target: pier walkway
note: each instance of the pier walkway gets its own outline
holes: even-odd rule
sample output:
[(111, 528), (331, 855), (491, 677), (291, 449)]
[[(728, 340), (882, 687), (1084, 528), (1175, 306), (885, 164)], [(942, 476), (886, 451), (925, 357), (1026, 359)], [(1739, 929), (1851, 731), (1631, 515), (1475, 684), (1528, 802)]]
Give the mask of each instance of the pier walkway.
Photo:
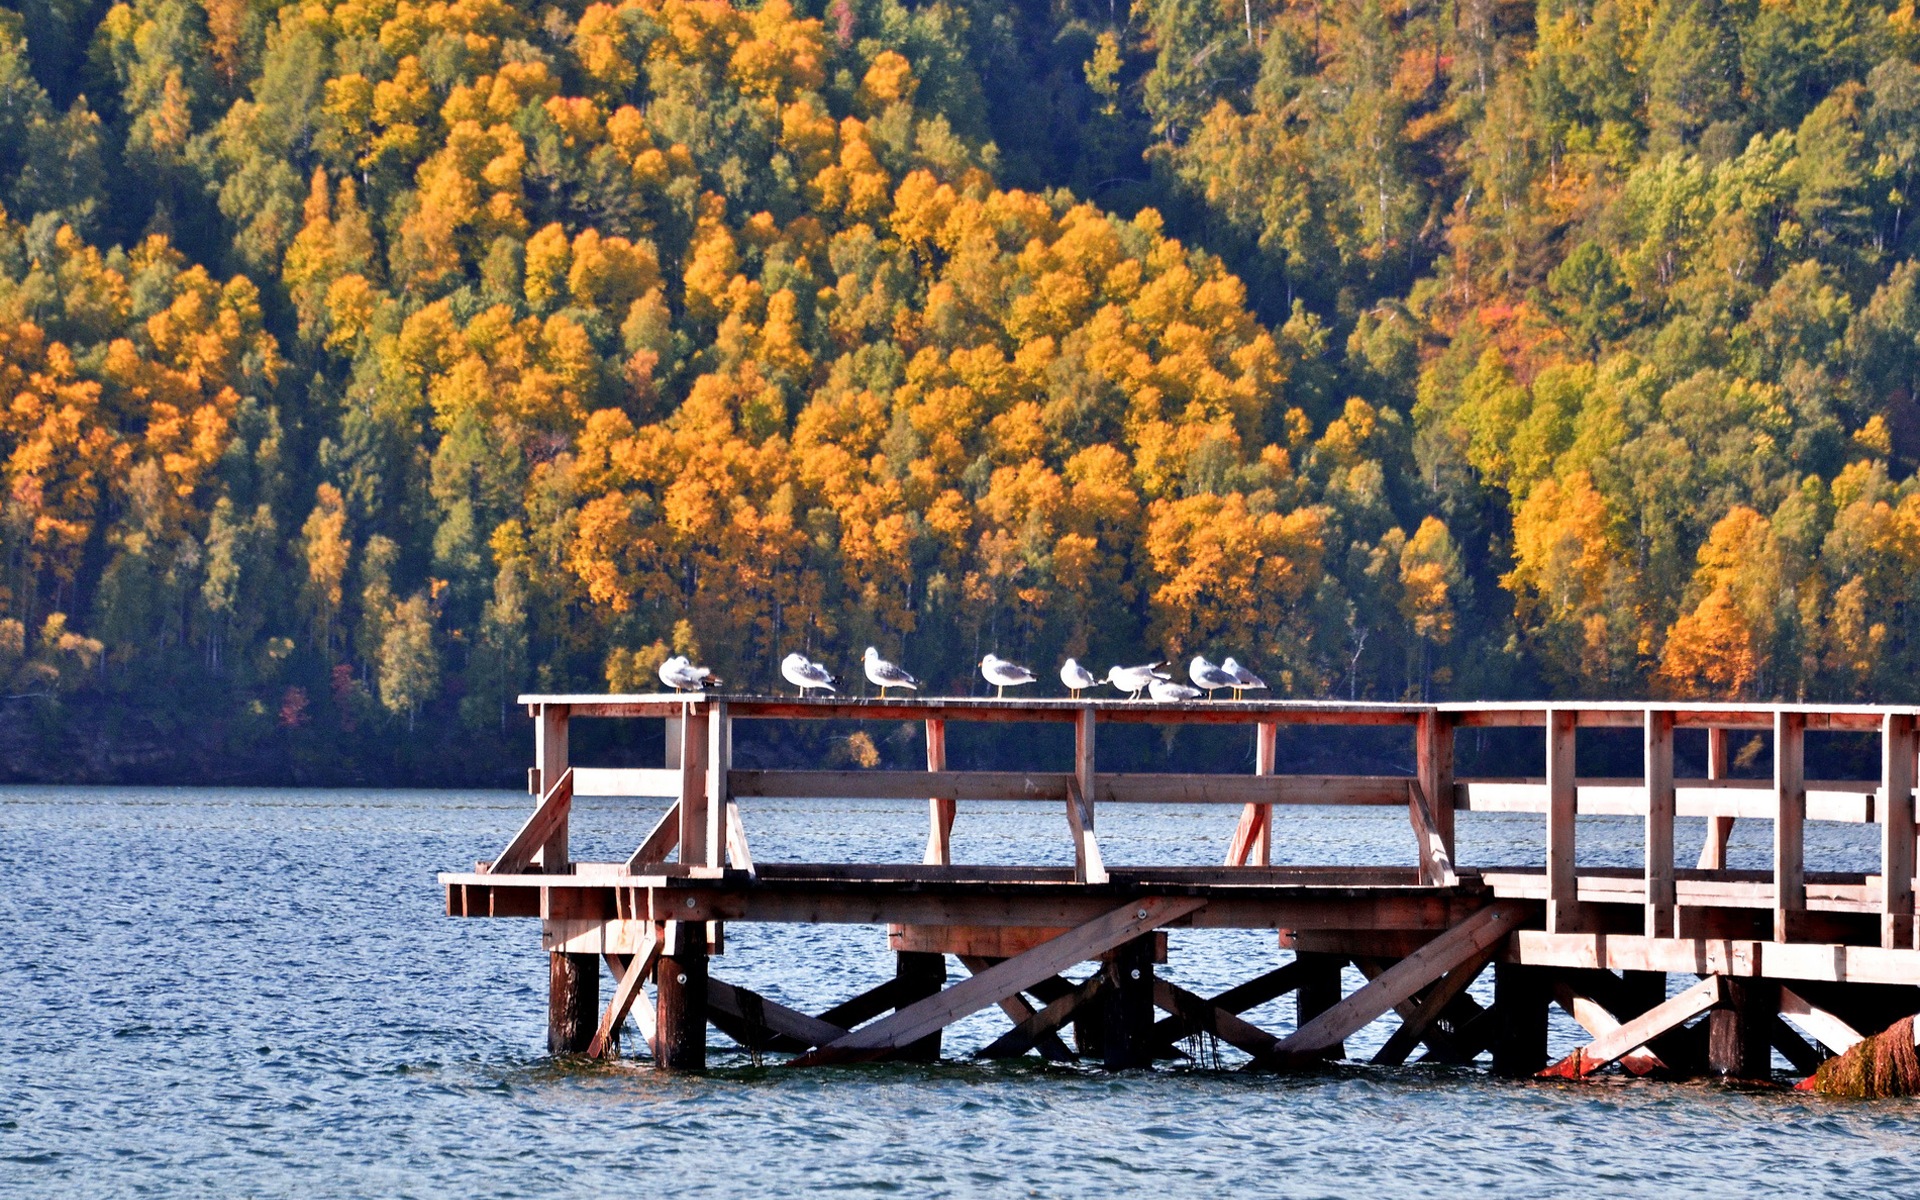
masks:
[[(1342, 1057), (1346, 1039), (1392, 1013), (1400, 1021), (1374, 1062), (1490, 1060), (1498, 1074), (1583, 1076), (1617, 1064), (1633, 1073), (1770, 1078), (1776, 1048), (1800, 1074), (1920, 1009), (1920, 950), (1915, 946), (1916, 708), (1814, 705), (1582, 703), (1390, 704), (1326, 702), (780, 698), (697, 694), (523, 696), (537, 728), (531, 814), (492, 859), (441, 877), (449, 916), (538, 918), (550, 969), (549, 1049), (558, 1054), (614, 1055), (631, 1017), (662, 1069), (702, 1070), (710, 1024), (754, 1051), (792, 1053), (794, 1065), (940, 1056), (942, 1029), (982, 1009), (1002, 1009), (1010, 1028), (979, 1054), (1090, 1060), (1116, 1068), (1146, 1065), (1197, 1034), (1219, 1039), (1271, 1069)], [(764, 921), (880, 926), (897, 958), (894, 975), (810, 1015), (721, 980), (711, 967), (732, 926)], [(763, 798), (892, 798), (927, 802), (926, 849), (920, 864), (763, 862), (751, 853), (754, 805)], [(927, 770), (753, 770), (733, 766), (736, 723), (770, 721), (922, 722)], [(1255, 737), (1253, 774), (1110, 773), (1098, 769), (1098, 730), (1123, 723), (1244, 725)], [(1273, 865), (1293, 805), (1385, 806), (1406, 812), (1408, 854), (1400, 866)], [(1220, 867), (1108, 864), (1100, 851), (1099, 813), (1124, 804), (1222, 806)], [(952, 862), (952, 827), (961, 808), (1010, 800), (1057, 803), (1073, 866), (975, 866)], [(1410, 741), (1412, 774), (1282, 774), (1275, 769), (1280, 727), (1383, 727)], [(1061, 722), (1074, 729), (1070, 771), (948, 770), (950, 722)], [(1278, 944), (1225, 993), (1204, 998), (1157, 976), (1170, 931), (1204, 926), (1276, 931)], [(624, 862), (575, 862), (568, 853), (571, 804), (580, 796), (661, 797), (665, 811)], [(666, 720), (668, 760), (658, 768), (596, 767), (569, 761), (569, 726), (585, 718)], [(1544, 856), (1534, 863), (1464, 864), (1455, 855), (1456, 812), (1536, 813), (1544, 827)], [(1529, 728), (1545, 741), (1543, 777), (1455, 777), (1458, 731)], [(1808, 872), (1803, 835), (1810, 820), (1878, 825), (1878, 871)], [(1643, 818), (1643, 868), (1578, 866), (1579, 817), (1601, 813)], [(1877, 778), (1806, 779), (1806, 741), (1833, 732), (1879, 741)], [(1627, 779), (1577, 776), (1575, 743), (1586, 729), (1626, 730), (1644, 746), (1642, 774)], [(1729, 870), (1725, 854), (1734, 822), (1765, 823), (1772, 837), (1771, 870)], [(1558, 1003), (1592, 1038), (1560, 1061), (1548, 1063), (1547, 1016)], [(1730, 735), (1763, 732), (1770, 778), (1733, 778)], [(1706, 777), (1676, 777), (1675, 732), (1705, 730)], [(1255, 1026), (1241, 1014), (1291, 992), (1298, 1020), (1284, 1035)], [(1708, 819), (1698, 862), (1675, 863), (1675, 816)], [(1494, 974), (1491, 1006), (1467, 990), (1489, 968)], [(1367, 982), (1344, 993), (1349, 963)]]

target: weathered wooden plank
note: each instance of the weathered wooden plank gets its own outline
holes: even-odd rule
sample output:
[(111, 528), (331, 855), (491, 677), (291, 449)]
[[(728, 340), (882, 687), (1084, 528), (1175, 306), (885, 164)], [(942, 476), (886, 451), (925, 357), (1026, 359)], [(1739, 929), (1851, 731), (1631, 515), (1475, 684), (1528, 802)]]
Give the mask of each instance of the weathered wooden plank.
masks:
[(734, 770), (728, 774), (735, 797), (866, 799), (921, 799), (933, 795), (949, 800), (984, 801), (1064, 800), (1068, 775), (1063, 772), (844, 770)]
[(1844, 1020), (1834, 1014), (1811, 1003), (1790, 988), (1782, 987), (1779, 994), (1780, 1014), (1835, 1055), (1843, 1054), (1863, 1040), (1863, 1036)]
[[(565, 831), (573, 795), (573, 777), (570, 769), (564, 769), (553, 777), (555, 781), (500, 855), (491, 864), (488, 874), (513, 875), (526, 871), (538, 856), (543, 859), (543, 873), (556, 873), (564, 864)], [(561, 848), (561, 859), (547, 858), (546, 851), (556, 846)]]
[(1548, 710), (1546, 726), (1546, 774), (1548, 797), (1546, 848), (1547, 924), (1548, 931), (1570, 930), (1578, 926), (1578, 903), (1576, 873), (1576, 728), (1574, 711), (1559, 708)]
[(1498, 952), (1500, 944), (1496, 941), (1447, 973), (1422, 996), (1414, 1013), (1408, 1015), (1373, 1058), (1374, 1065), (1401, 1065), (1451, 1005), (1462, 996)]
[(574, 767), (575, 796), (652, 798), (657, 797), (678, 798), (681, 774), (677, 768), (620, 768)]
[(1593, 1073), (1650, 1041), (1709, 1010), (1722, 1001), (1727, 991), (1724, 977), (1710, 975), (1699, 983), (1602, 1036), (1540, 1072), (1543, 1077), (1577, 1078)]
[(1804, 862), (1804, 824), (1808, 813), (1804, 771), (1804, 740), (1806, 721), (1804, 713), (1780, 712), (1774, 715), (1774, 777), (1776, 809), (1774, 819), (1774, 941), (1791, 941), (1808, 907)]
[(828, 1043), (846, 1034), (846, 1029), (829, 1021), (813, 1017), (769, 999), (752, 990), (709, 977), (706, 986), (706, 1002), (710, 1009), (798, 1043), (803, 1043), (807, 1048)]
[(1163, 979), (1156, 978), (1153, 982), (1154, 1003), (1163, 1010), (1175, 1016), (1187, 1030), (1203, 1032), (1258, 1058), (1270, 1054), (1279, 1043), (1280, 1039), (1228, 1010)]
[[(950, 796), (934, 795), (929, 798), (929, 834), (923, 861), (928, 864), (942, 865), (951, 863), (951, 833), (957, 814), (956, 798)], [(946, 747), (946, 721), (940, 718), (930, 718), (925, 721), (926, 761), (928, 774), (943, 774), (947, 770)]]
[[(1774, 801), (1771, 781), (1742, 779), (1675, 781), (1676, 815), (1728, 822), (1738, 818), (1772, 820)], [(1455, 808), (1460, 811), (1545, 814), (1550, 800), (1544, 780), (1536, 779), (1472, 779), (1455, 783)], [(1878, 818), (1877, 781), (1817, 781), (1807, 784), (1808, 819), (1846, 823), (1872, 823)], [(1578, 815), (1645, 816), (1647, 809), (1645, 786), (1642, 780), (1611, 780), (1589, 779), (1577, 783)], [(1724, 845), (1717, 859), (1704, 853), (1720, 843), (1710, 842), (1703, 849), (1702, 869), (1717, 869), (1714, 864), (1724, 862)]]
[(1010, 1030), (976, 1053), (974, 1057), (986, 1059), (1001, 1059), (1021, 1056), (1031, 1050), (1043, 1039), (1058, 1032), (1085, 1005), (1096, 997), (1104, 981), (1101, 973), (1097, 972), (1071, 991), (1021, 1020)]
[(1261, 1062), (1282, 1063), (1311, 1056), (1345, 1039), (1444, 975), (1505, 938), (1525, 915), (1525, 906), (1497, 901), (1433, 940), (1289, 1035)]
[(600, 1020), (587, 1051), (588, 1058), (601, 1059), (608, 1057), (618, 1043), (618, 1032), (636, 1001), (643, 994), (643, 984), (652, 973), (659, 959), (663, 942), (663, 933), (657, 929), (643, 950), (627, 959), (614, 994)]
[(626, 870), (631, 874), (640, 872), (648, 866), (663, 863), (679, 844), (681, 822), (679, 801), (675, 799), (627, 861)]
[[(931, 795), (970, 802), (1064, 800), (1070, 772), (835, 770), (735, 770), (728, 773), (735, 797), (870, 799), (913, 799)], [(1096, 775), (1090, 794), (1096, 803), (1157, 804), (1401, 805), (1407, 802), (1406, 776), (1149, 774), (1120, 773)]]
[(1088, 958), (1204, 907), (1205, 899), (1182, 897), (1157, 897), (1131, 902), (1030, 951), (996, 965), (932, 997), (919, 1001), (794, 1061), (801, 1064), (860, 1060), (912, 1042)]
[(1915, 896), (1913, 882), (1916, 865), (1915, 811), (1916, 753), (1920, 746), (1913, 714), (1886, 714), (1882, 730), (1882, 802), (1884, 806), (1881, 829), (1882, 926), (1881, 943), (1884, 948), (1912, 948), (1915, 944)]
[(1646, 711), (1643, 744), (1647, 810), (1644, 839), (1644, 875), (1646, 895), (1644, 930), (1648, 936), (1669, 936), (1673, 932), (1675, 909), (1674, 827), (1676, 803), (1673, 767), (1673, 720), (1671, 712), (1654, 709)]

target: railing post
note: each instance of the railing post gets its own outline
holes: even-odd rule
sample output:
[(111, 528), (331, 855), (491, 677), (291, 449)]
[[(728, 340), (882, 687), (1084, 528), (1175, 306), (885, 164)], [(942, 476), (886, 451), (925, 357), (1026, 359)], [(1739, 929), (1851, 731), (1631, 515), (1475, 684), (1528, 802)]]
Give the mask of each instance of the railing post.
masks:
[(1806, 808), (1804, 753), (1805, 713), (1776, 710), (1774, 717), (1774, 781), (1775, 805), (1774, 852), (1774, 941), (1787, 942), (1795, 935), (1807, 910), (1804, 864), (1804, 827)]
[(708, 808), (706, 766), (708, 746), (707, 713), (690, 702), (683, 705), (681, 719), (679, 765), (681, 775), (679, 815), (680, 824), (679, 861), (690, 866), (718, 865), (706, 860)]
[[(1254, 866), (1272, 866), (1273, 821), (1274, 807), (1271, 803), (1258, 805), (1257, 827), (1249, 847), (1249, 860)], [(1256, 752), (1255, 773), (1260, 776), (1272, 776), (1276, 771), (1277, 749), (1277, 723), (1265, 722), (1256, 726)]]
[[(1697, 867), (1702, 870), (1725, 870), (1726, 856), (1735, 818), (1731, 816), (1710, 816), (1708, 820), (1705, 838)], [(1708, 776), (1711, 781), (1729, 778), (1731, 765), (1729, 732), (1726, 728), (1713, 727), (1708, 729)]]
[(731, 798), (728, 774), (731, 761), (731, 724), (727, 701), (711, 701), (707, 722), (708, 741), (706, 791), (707, 800), (704, 824), (704, 863), (709, 866), (722, 866), (726, 860), (727, 811)]
[[(570, 708), (566, 705), (542, 703), (538, 711), (535, 754), (538, 779), (536, 805), (568, 769), (568, 739)], [(566, 874), (569, 864), (568, 824), (563, 820), (538, 853), (543, 874)]]
[(1675, 914), (1674, 825), (1676, 801), (1673, 764), (1673, 713), (1649, 709), (1645, 714), (1644, 771), (1647, 799), (1645, 834), (1645, 884), (1646, 890), (1645, 935), (1652, 937), (1673, 937)]
[(1075, 725), (1075, 779), (1079, 797), (1070, 794), (1066, 802), (1069, 827), (1074, 840), (1076, 881), (1106, 883), (1106, 872), (1098, 851), (1095, 833), (1095, 709), (1084, 705), (1077, 714)]
[(1916, 723), (1912, 713), (1888, 713), (1882, 720), (1882, 790), (1880, 795), (1882, 900), (1881, 943), (1884, 948), (1914, 948), (1915, 902), (1913, 887), (1916, 845), (1915, 835)]
[(1546, 713), (1546, 775), (1548, 794), (1547, 833), (1547, 932), (1576, 932), (1579, 924), (1575, 848), (1577, 805), (1576, 754), (1576, 712), (1567, 708), (1549, 708)]
[[(955, 799), (935, 797), (929, 799), (929, 830), (924, 862), (929, 865), (951, 865), (951, 831), (955, 820), (957, 808)], [(947, 770), (945, 718), (929, 718), (925, 722), (927, 768), (931, 773)]]
[(1455, 851), (1454, 720), (1451, 715), (1429, 709), (1420, 714), (1416, 728), (1416, 773), (1426, 798), (1434, 827), (1450, 861), (1457, 863)]

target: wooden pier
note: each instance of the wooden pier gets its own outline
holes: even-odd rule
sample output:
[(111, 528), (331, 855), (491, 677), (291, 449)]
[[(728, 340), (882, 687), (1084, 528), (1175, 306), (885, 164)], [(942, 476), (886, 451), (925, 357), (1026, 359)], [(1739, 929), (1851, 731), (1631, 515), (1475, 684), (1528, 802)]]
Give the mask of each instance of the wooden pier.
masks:
[[(1218, 1039), (1272, 1070), (1343, 1057), (1345, 1041), (1391, 1012), (1400, 1022), (1372, 1061), (1466, 1063), (1488, 1053), (1496, 1074), (1582, 1076), (1616, 1065), (1633, 1073), (1770, 1079), (1775, 1049), (1801, 1073), (1920, 1009), (1920, 951), (1915, 944), (1916, 710), (1857, 706), (1582, 703), (1413, 704), (942, 699), (877, 700), (664, 694), (522, 696), (537, 725), (532, 812), (493, 859), (441, 877), (449, 916), (538, 918), (550, 960), (549, 1050), (557, 1054), (614, 1055), (631, 1016), (661, 1069), (703, 1070), (710, 1024), (755, 1052), (791, 1053), (793, 1065), (939, 1057), (945, 1027), (996, 1006), (1011, 1026), (979, 1055), (1086, 1059), (1115, 1069), (1148, 1065), (1196, 1034)], [(728, 927), (765, 922), (874, 925), (897, 957), (894, 974), (812, 1016), (723, 981), (710, 970)], [(767, 798), (904, 798), (928, 803), (923, 863), (765, 863), (751, 853), (755, 801)], [(731, 750), (738, 721), (923, 722), (926, 771), (736, 769)], [(1245, 725), (1257, 747), (1253, 774), (1108, 773), (1098, 769), (1098, 730), (1123, 723)], [(1408, 854), (1400, 866), (1272, 865), (1286, 844), (1288, 807), (1385, 805), (1408, 814)], [(1108, 863), (1100, 846), (1098, 815), (1110, 805), (1222, 805), (1220, 867)], [(1014, 800), (1058, 803), (1073, 866), (976, 866), (952, 862), (951, 833), (961, 808)], [(1280, 774), (1275, 767), (1279, 727), (1383, 727), (1408, 740), (1412, 774)], [(1064, 722), (1074, 729), (1071, 771), (949, 770), (946, 733), (951, 722)], [(1165, 931), (1205, 927), (1277, 931), (1277, 941), (1227, 992), (1204, 998), (1156, 975), (1169, 952)], [(624, 862), (577, 862), (569, 854), (569, 814), (575, 796), (662, 797), (666, 810)], [(569, 725), (588, 718), (667, 721), (667, 761), (658, 768), (598, 768), (569, 761)], [(1537, 813), (1546, 835), (1542, 862), (1470, 865), (1455, 856), (1456, 812)], [(1457, 731), (1529, 728), (1545, 740), (1542, 778), (1456, 778)], [(1808, 872), (1803, 831), (1810, 820), (1877, 824), (1878, 872)], [(1642, 817), (1644, 867), (1605, 869), (1576, 865), (1581, 815)], [(1807, 736), (1828, 731), (1878, 737), (1877, 778), (1810, 781), (1805, 774)], [(1633, 778), (1579, 778), (1574, 753), (1581, 729), (1637, 730), (1644, 770)], [(1727, 842), (1737, 820), (1771, 828), (1771, 869), (1729, 870)], [(1730, 734), (1768, 733), (1771, 778), (1733, 778)], [(1558, 1003), (1592, 1038), (1558, 1062), (1548, 1062), (1548, 1010)], [(1298, 1020), (1284, 1035), (1257, 1027), (1241, 1014), (1291, 992)], [(1706, 730), (1706, 777), (1676, 776), (1675, 735)], [(1698, 863), (1675, 864), (1675, 816), (1708, 819)], [(1491, 1006), (1467, 990), (1487, 969), (1494, 971)], [(1349, 963), (1367, 982), (1342, 994)]]

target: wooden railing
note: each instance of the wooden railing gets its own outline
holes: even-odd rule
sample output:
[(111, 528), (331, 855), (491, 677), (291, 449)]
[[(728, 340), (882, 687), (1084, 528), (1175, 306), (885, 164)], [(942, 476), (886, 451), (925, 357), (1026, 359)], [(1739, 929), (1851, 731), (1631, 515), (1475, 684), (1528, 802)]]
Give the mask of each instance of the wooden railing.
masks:
[[(674, 803), (625, 864), (634, 874), (666, 865), (690, 874), (753, 868), (739, 802), (762, 798), (929, 798), (926, 866), (949, 867), (956, 805), (963, 802), (1043, 801), (1062, 804), (1075, 853), (1074, 880), (1097, 884), (1109, 878), (1097, 838), (1097, 813), (1106, 804), (1218, 804), (1241, 809), (1225, 862), (1228, 867), (1271, 866), (1275, 809), (1298, 804), (1405, 807), (1419, 863), (1408, 882), (1445, 887), (1458, 881), (1454, 812), (1538, 812), (1546, 819), (1544, 869), (1480, 873), (1499, 892), (1545, 899), (1548, 933), (1590, 930), (1593, 905), (1640, 904), (1647, 936), (1674, 936), (1680, 910), (1698, 907), (1770, 908), (1775, 941), (1801, 938), (1810, 908), (1880, 914), (1882, 946), (1914, 946), (1916, 725), (1914, 709), (1597, 703), (1434, 705), (1236, 701), (1169, 705), (1116, 701), (931, 699), (872, 701), (691, 695), (522, 696), (536, 720), (536, 762), (529, 781), (541, 804), (495, 869), (538, 863), (545, 873), (568, 872), (567, 825), (573, 796), (662, 796)], [(742, 719), (920, 721), (926, 729), (927, 770), (768, 770), (736, 768), (731, 751), (734, 723)], [(1102, 723), (1240, 724), (1255, 730), (1254, 774), (1100, 773), (1095, 732)], [(1412, 776), (1287, 774), (1276, 771), (1276, 732), (1282, 726), (1404, 727), (1412, 734), (1415, 770)], [(1072, 771), (949, 770), (945, 739), (950, 720), (1069, 723), (1075, 731)], [(657, 768), (573, 768), (568, 756), (568, 724), (577, 718), (652, 717), (668, 721), (667, 764)], [(1490, 727), (1540, 728), (1545, 738), (1545, 775), (1537, 778), (1455, 779), (1455, 730)], [(1803, 829), (1808, 820), (1876, 823), (1882, 828), (1880, 873), (1850, 880), (1807, 877)], [(1642, 871), (1575, 870), (1579, 815), (1637, 815), (1644, 819)], [(1880, 779), (1810, 782), (1804, 775), (1807, 731), (1878, 733), (1882, 746)], [(1645, 768), (1637, 778), (1578, 778), (1574, 749), (1580, 728), (1640, 730)], [(1772, 870), (1763, 877), (1725, 870), (1727, 840), (1735, 820), (1766, 820), (1773, 830)], [(1729, 779), (1729, 730), (1768, 730), (1772, 740), (1772, 779)], [(1709, 731), (1708, 779), (1674, 777), (1674, 737), (1677, 728)], [(1706, 817), (1710, 824), (1698, 868), (1678, 869), (1673, 858), (1676, 816)]]

